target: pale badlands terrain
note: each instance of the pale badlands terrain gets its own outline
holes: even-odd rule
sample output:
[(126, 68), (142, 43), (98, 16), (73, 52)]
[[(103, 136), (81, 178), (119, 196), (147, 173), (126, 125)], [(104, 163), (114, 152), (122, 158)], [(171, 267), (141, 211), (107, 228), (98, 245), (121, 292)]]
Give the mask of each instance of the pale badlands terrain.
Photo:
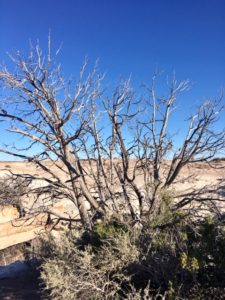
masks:
[[(225, 198), (225, 160), (219, 160), (212, 162), (213, 167), (206, 163), (198, 163), (192, 164), (183, 168), (175, 184), (170, 188), (177, 193), (185, 193), (196, 188), (198, 190), (207, 186), (212, 186), (216, 189), (219, 188), (221, 200)], [(24, 219), (22, 220), (18, 219), (18, 214), (15, 208), (11, 207), (0, 209), (0, 249), (2, 249), (34, 238), (44, 227), (46, 220), (46, 215), (39, 214), (38, 218), (28, 220)], [(9, 174), (9, 171), (19, 174), (31, 174), (40, 178), (40, 179), (46, 176), (45, 172), (30, 163), (20, 162), (0, 162), (0, 177), (3, 178)], [(74, 216), (77, 212), (73, 204), (64, 199), (59, 202), (53, 209), (61, 214), (67, 215), (69, 213)], [(55, 166), (51, 166), (51, 170), (60, 177), (66, 180), (66, 176), (61, 167), (57, 169)], [(136, 182), (139, 187), (143, 186), (143, 175), (137, 175)], [(32, 199), (26, 198), (24, 200), (24, 204), (28, 209), (32, 204)], [(43, 180), (37, 180), (32, 184), (35, 186), (39, 186), (43, 185)], [(164, 170), (166, 170), (170, 162), (168, 160), (164, 165)], [(46, 162), (46, 165), (50, 166), (50, 162)], [(224, 203), (220, 203), (222, 209)]]
[[(183, 192), (188, 191), (194, 189), (200, 189), (206, 186), (211, 185), (220, 185), (221, 187), (225, 187), (225, 159), (221, 160), (215, 160), (209, 164), (205, 162), (200, 162), (188, 165), (183, 168), (180, 173), (176, 181), (172, 186), (171, 189), (173, 189), (177, 192)], [(0, 178), (3, 178), (9, 174), (8, 169), (14, 173), (19, 174), (29, 174), (34, 175), (40, 179), (33, 182), (33, 185), (38, 186), (42, 186), (43, 182), (40, 178), (51, 177), (38, 167), (30, 163), (22, 162), (0, 162)], [(59, 177), (64, 180), (68, 179), (63, 171), (63, 169), (60, 163), (58, 163), (58, 168), (53, 165), (49, 162), (45, 162), (46, 166), (50, 167), (51, 171)], [(143, 186), (143, 176), (140, 174), (136, 176), (136, 182), (139, 187)], [(170, 163), (169, 161), (165, 161), (162, 173), (166, 172)], [(84, 162), (84, 166), (88, 171), (88, 166), (87, 162)], [(132, 161), (131, 163), (131, 170), (132, 168)]]
[[(205, 162), (200, 162), (188, 165), (183, 168), (181, 172), (175, 185), (176, 189), (183, 190), (189, 189), (194, 186), (199, 188), (204, 186), (208, 184), (216, 184), (221, 182), (225, 180), (225, 159), (213, 161), (209, 164)], [(40, 178), (46, 176), (46, 173), (38, 167), (30, 163), (22, 162), (0, 162), (0, 177), (3, 177), (8, 174), (7, 170), (11, 170), (13, 173), (22, 174), (29, 174), (38, 175)], [(52, 166), (51, 169), (54, 173), (61, 177), (65, 177), (64, 172), (58, 168)], [(142, 185), (142, 176), (138, 176), (136, 180), (138, 185)], [(165, 169), (170, 164), (168, 160), (165, 164)], [(46, 163), (49, 167), (52, 164), (48, 162)], [(187, 177), (191, 177), (188, 180)]]

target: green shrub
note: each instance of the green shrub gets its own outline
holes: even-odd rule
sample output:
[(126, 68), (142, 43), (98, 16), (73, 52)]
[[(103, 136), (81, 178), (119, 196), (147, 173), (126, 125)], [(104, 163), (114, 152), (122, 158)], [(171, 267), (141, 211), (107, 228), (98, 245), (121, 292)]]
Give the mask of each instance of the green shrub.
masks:
[(128, 226), (113, 219), (109, 222), (107, 223), (98, 223), (94, 225), (92, 231), (87, 233), (86, 231), (82, 237), (81, 242), (83, 244), (87, 243), (92, 245), (94, 247), (99, 247), (104, 244), (105, 241), (111, 240), (111, 243), (119, 237), (122, 233), (123, 236), (125, 232), (127, 233), (129, 232), (129, 228)]
[(41, 277), (52, 299), (173, 299), (213, 299), (214, 295), (219, 297), (224, 293), (225, 283), (224, 261), (225, 251), (225, 240), (224, 229), (222, 225), (212, 220), (207, 219), (202, 222), (195, 223), (189, 220), (183, 220), (168, 227), (158, 228), (146, 222), (142, 229), (137, 230), (114, 220), (106, 224), (102, 223), (95, 225), (92, 232), (86, 233), (77, 238), (77, 234), (70, 231), (64, 234), (58, 242), (51, 238), (45, 245), (45, 252), (41, 270)]
[(98, 251), (96, 251), (96, 239), (91, 239), (88, 245), (86, 236), (82, 235), (80, 239), (74, 238), (73, 232), (65, 233), (57, 243), (54, 239), (49, 240), (48, 245), (48, 251), (46, 251), (46, 244), (44, 245), (45, 251), (45, 258), (42, 265), (41, 277), (46, 285), (46, 289), (50, 291), (50, 298), (55, 299), (119, 299), (120, 295), (129, 292), (134, 293), (133, 289), (129, 287), (129, 275), (124, 271), (128, 265), (138, 260), (139, 254), (138, 250), (132, 241), (129, 233), (111, 224), (104, 225), (97, 225), (94, 229), (92, 233), (100, 244), (97, 243)]

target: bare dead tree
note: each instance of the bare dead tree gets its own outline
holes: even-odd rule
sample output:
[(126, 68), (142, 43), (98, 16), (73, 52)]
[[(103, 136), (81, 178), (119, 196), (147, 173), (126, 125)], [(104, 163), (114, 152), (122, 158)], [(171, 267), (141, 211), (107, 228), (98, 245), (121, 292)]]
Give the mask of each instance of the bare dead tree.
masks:
[[(106, 216), (111, 210), (118, 215), (128, 213), (135, 222), (147, 214), (154, 216), (159, 212), (163, 193), (166, 189), (170, 189), (178, 179), (183, 168), (189, 164), (200, 162), (210, 162), (225, 146), (225, 129), (217, 130), (215, 125), (224, 109), (222, 99), (210, 100), (203, 103), (189, 120), (189, 127), (185, 138), (178, 150), (175, 142), (168, 129), (178, 96), (190, 87), (188, 81), (177, 82), (175, 77), (168, 86), (168, 93), (164, 96), (158, 96), (156, 87), (157, 73), (153, 76), (151, 86), (142, 97), (137, 97), (128, 80), (118, 85), (111, 96), (106, 97), (101, 86), (103, 77), (98, 75), (95, 69), (86, 75), (86, 62), (81, 68), (78, 80), (66, 80), (51, 51), (50, 38), (46, 57), (38, 46), (31, 48), (28, 58), (24, 58), (19, 52), (11, 58), (16, 67), (12, 72), (2, 65), (0, 72), (0, 82), (5, 90), (0, 109), (1, 120), (9, 123), (8, 131), (24, 138), (24, 142), (2, 148), (0, 151), (24, 160), (38, 167), (44, 173), (28, 174), (11, 174), (27, 180), (29, 184), (29, 193), (36, 196), (34, 204), (39, 203), (44, 211), (49, 203), (62, 199), (68, 199), (77, 207), (82, 224), (86, 229), (91, 227), (91, 220), (95, 215)], [(202, 192), (193, 191), (189, 197), (180, 194), (173, 209), (178, 209), (196, 200), (197, 194), (204, 198)], [(68, 222), (73, 219), (69, 215)], [(39, 186), (32, 183), (40, 182)]]
[[(149, 213), (157, 213), (159, 210), (162, 190), (169, 189), (176, 183), (178, 184), (178, 177), (182, 169), (186, 166), (195, 163), (202, 162), (209, 163), (217, 155), (224, 155), (225, 137), (225, 132), (224, 128), (216, 128), (215, 124), (221, 116), (224, 110), (224, 105), (222, 102), (222, 97), (206, 101), (198, 107), (197, 112), (189, 118), (189, 124), (186, 136), (177, 151), (176, 136), (172, 137), (168, 129), (168, 123), (172, 121), (171, 114), (175, 109), (175, 105), (177, 98), (181, 93), (189, 88), (189, 82), (185, 81), (178, 83), (175, 78), (170, 83), (167, 96), (161, 97), (157, 95), (155, 84), (157, 77), (156, 73), (152, 78), (152, 82), (146, 102), (148, 116), (144, 121), (140, 121), (140, 128), (137, 132), (137, 138), (139, 145), (138, 159), (142, 162), (142, 168), (145, 180), (145, 186), (151, 186), (150, 190), (145, 189), (148, 196), (149, 206)], [(200, 193), (193, 188), (190, 194), (191, 196), (188, 203), (200, 200), (202, 201), (202, 197), (197, 197), (197, 195), (203, 195), (203, 190), (205, 199), (212, 200), (221, 199), (221, 197), (215, 197), (216, 190), (214, 185), (213, 189), (215, 193), (213, 197), (208, 195), (209, 187), (203, 189)], [(183, 207), (187, 203), (180, 194), (176, 207)]]
[[(137, 146), (136, 142), (131, 136), (131, 140), (127, 139), (127, 133), (125, 138), (124, 135), (124, 130), (129, 131), (129, 124), (133, 122), (137, 123), (137, 118), (140, 112), (138, 106), (140, 101), (135, 100), (135, 95), (133, 90), (130, 85), (130, 81), (129, 80), (118, 86), (116, 89), (111, 100), (104, 101), (104, 105), (112, 127), (112, 135), (110, 139), (109, 150), (111, 181), (113, 184), (113, 177), (114, 171), (118, 179), (126, 202), (132, 218), (135, 220), (137, 217), (135, 208), (133, 206), (133, 202), (138, 201), (138, 208), (140, 217), (142, 216), (143, 208), (143, 195), (140, 189), (135, 182), (136, 172), (136, 168), (138, 161), (134, 162), (134, 155), (133, 157), (134, 150)], [(118, 163), (113, 163), (113, 151), (117, 148), (120, 160)]]
[[(11, 125), (8, 131), (15, 134), (20, 135), (25, 138), (23, 145), (5, 148), (0, 151), (35, 164), (47, 174), (43, 177), (32, 175), (32, 180), (41, 180), (45, 182), (45, 188), (41, 188), (41, 192), (50, 195), (51, 199), (60, 194), (70, 199), (78, 208), (82, 222), (85, 227), (89, 227), (90, 223), (87, 208), (85, 202), (88, 202), (92, 210), (97, 211), (103, 211), (99, 204), (93, 197), (88, 188), (80, 165), (79, 142), (79, 138), (84, 137), (86, 133), (86, 128), (91, 120), (88, 108), (91, 102), (96, 101), (100, 93), (100, 83), (102, 79), (96, 75), (95, 70), (86, 76), (85, 75), (86, 62), (81, 68), (79, 77), (76, 83), (72, 81), (66, 81), (62, 74), (61, 67), (55, 63), (51, 50), (49, 38), (49, 44), (47, 58), (42, 52), (39, 45), (31, 49), (28, 59), (23, 58), (19, 51), (15, 56), (11, 58), (17, 69), (14, 73), (10, 71), (5, 67), (1, 67), (0, 76), (0, 80), (6, 92), (7, 96), (2, 100), (0, 114), (1, 120), (9, 121)], [(41, 193), (37, 189), (33, 188), (33, 192)], [(53, 167), (59, 172), (52, 172)]]
[[(152, 79), (151, 87), (141, 101), (137, 101), (135, 94), (128, 81), (118, 87), (111, 98), (103, 101), (111, 126), (111, 137), (109, 137), (108, 154), (108, 158), (110, 162), (110, 176), (111, 182), (114, 175), (117, 179), (117, 184), (122, 192), (122, 196), (133, 219), (137, 219), (137, 211), (141, 219), (144, 212), (147, 209), (149, 215), (153, 216), (159, 213), (163, 195), (167, 189), (171, 190), (175, 184), (179, 184), (179, 175), (185, 166), (202, 162), (212, 167), (215, 165), (210, 161), (217, 155), (224, 155), (225, 143), (225, 129), (215, 126), (224, 111), (224, 106), (222, 97), (206, 101), (197, 108), (197, 112), (188, 119), (189, 124), (186, 136), (178, 149), (176, 141), (177, 136), (172, 136), (168, 128), (168, 124), (172, 121), (172, 114), (175, 109), (176, 101), (180, 94), (189, 88), (189, 81), (182, 81), (179, 84), (175, 78), (168, 84), (168, 94), (162, 97), (157, 95), (156, 84), (157, 75), (155, 74)], [(215, 185), (197, 189), (193, 185), (192, 189), (189, 193), (189, 201), (185, 201), (181, 194), (173, 193), (173, 197), (178, 197), (173, 209), (176, 209), (197, 201), (201, 203), (221, 201), (221, 195), (218, 195), (216, 186)], [(118, 162), (114, 162), (115, 153), (112, 151), (117, 152)], [(133, 204), (138, 201), (138, 208)], [(182, 178), (182, 180), (188, 180), (188, 178)], [(194, 174), (187, 174), (190, 177)], [(141, 177), (143, 184), (140, 184)]]

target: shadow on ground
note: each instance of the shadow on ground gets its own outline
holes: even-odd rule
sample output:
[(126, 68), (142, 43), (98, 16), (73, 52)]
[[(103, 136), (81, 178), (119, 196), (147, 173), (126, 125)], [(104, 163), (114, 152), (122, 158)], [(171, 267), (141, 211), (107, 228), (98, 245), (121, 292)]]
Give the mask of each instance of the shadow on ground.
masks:
[(25, 277), (17, 278), (8, 278), (0, 280), (0, 299), (3, 300), (40, 300), (41, 298), (38, 280), (33, 276), (23, 276)]

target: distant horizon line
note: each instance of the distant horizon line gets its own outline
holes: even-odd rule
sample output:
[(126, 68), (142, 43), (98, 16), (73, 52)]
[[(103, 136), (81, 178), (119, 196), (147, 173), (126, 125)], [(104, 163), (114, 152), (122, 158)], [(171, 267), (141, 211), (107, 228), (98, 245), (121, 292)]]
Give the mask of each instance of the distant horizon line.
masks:
[[(8, 163), (34, 163), (36, 162), (25, 160), (0, 160), (0, 164), (3, 163), (7, 164)], [(209, 161), (225, 160), (225, 156), (220, 156), (222, 157), (217, 157), (213, 158), (210, 160)], [(61, 162), (60, 158), (59, 160), (53, 160), (45, 159), (47, 160), (42, 160), (40, 161), (51, 162), (55, 161), (54, 162), (58, 161)], [(92, 160), (97, 160), (97, 158), (95, 159), (94, 158), (88, 159), (82, 158), (78, 160), (85, 161)], [(121, 158), (116, 157), (112, 159), (122, 160)], [(172, 161), (172, 159), (164, 159), (164, 161)], [(206, 161), (195, 161), (198, 162), (208, 162)], [(138, 160), (133, 158), (134, 159), (130, 159), (130, 161), (134, 160)], [(103, 158), (103, 160), (109, 160), (109, 158), (107, 159)]]

